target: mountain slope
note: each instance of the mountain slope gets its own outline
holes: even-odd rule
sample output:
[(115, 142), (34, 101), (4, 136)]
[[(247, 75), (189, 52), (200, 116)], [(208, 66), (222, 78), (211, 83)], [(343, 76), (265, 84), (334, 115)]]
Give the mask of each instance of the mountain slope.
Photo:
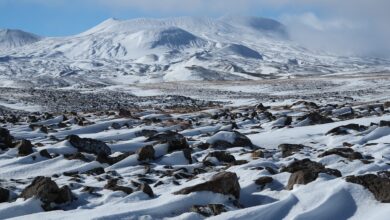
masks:
[(308, 50), (292, 42), (288, 37), (287, 29), (283, 24), (271, 19), (252, 17), (239, 17), (229, 16), (216, 19), (188, 17), (157, 19), (142, 19), (123, 20), (109, 19), (86, 31), (74, 36), (38, 39), (26, 34), (19, 34), (20, 37), (13, 37), (12, 45), (23, 45), (23, 47), (12, 47), (6, 50), (0, 50), (0, 75), (18, 81), (23, 80), (27, 75), (33, 81), (39, 81), (43, 78), (49, 84), (65, 80), (69, 85), (88, 82), (106, 84), (172, 81), (181, 80), (225, 80), (275, 78), (289, 76), (297, 74), (324, 74), (340, 72), (363, 71), (374, 68), (381, 70), (389, 65), (389, 61), (368, 58), (348, 57), (342, 57), (322, 52)]
[(37, 42), (41, 39), (39, 36), (19, 30), (9, 29), (0, 29), (0, 48), (3, 49), (7, 49), (14, 48)]

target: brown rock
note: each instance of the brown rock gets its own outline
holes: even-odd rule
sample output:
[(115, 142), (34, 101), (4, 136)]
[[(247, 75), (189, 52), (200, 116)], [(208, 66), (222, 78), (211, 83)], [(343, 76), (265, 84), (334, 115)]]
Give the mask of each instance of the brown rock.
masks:
[(390, 180), (389, 175), (383, 175), (365, 174), (367, 175), (357, 176), (350, 176), (346, 177), (346, 181), (349, 182), (362, 185), (363, 186), (368, 189), (371, 193), (373, 193), (375, 197), (378, 201), (386, 203), (390, 203)]
[(38, 176), (34, 179), (32, 183), (23, 190), (20, 197), (27, 199), (32, 197), (36, 197), (40, 199), (44, 203), (42, 207), (46, 210), (52, 209), (51, 204), (53, 203), (60, 204), (70, 202), (74, 199), (71, 191), (68, 186), (64, 186), (59, 188), (55, 182), (49, 177)]
[(142, 147), (138, 150), (138, 160), (141, 161), (154, 160), (155, 156), (155, 151), (152, 145), (147, 145)]
[(240, 195), (240, 186), (238, 180), (238, 178), (236, 174), (231, 172), (222, 172), (213, 176), (210, 181), (193, 186), (185, 188), (184, 188), (174, 193), (175, 194), (188, 194), (193, 192), (202, 191), (209, 191), (226, 195), (232, 195), (237, 199), (239, 199)]

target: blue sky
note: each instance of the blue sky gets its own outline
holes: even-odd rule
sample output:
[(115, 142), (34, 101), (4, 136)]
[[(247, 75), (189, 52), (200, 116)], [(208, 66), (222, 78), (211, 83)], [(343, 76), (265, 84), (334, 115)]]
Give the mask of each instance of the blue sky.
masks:
[[(291, 7), (287, 10), (285, 6), (277, 7), (264, 7), (260, 4), (255, 7), (246, 7), (245, 3), (238, 8), (233, 1), (226, 0), (233, 7), (224, 8), (223, 0), (209, 0), (209, 2), (201, 0), (197, 1), (189, 0), (155, 0), (155, 4), (150, 0), (139, 1), (113, 0), (45, 0), (0, 0), (0, 28), (7, 28), (20, 29), (40, 35), (45, 36), (62, 36), (76, 34), (86, 30), (94, 26), (108, 18), (113, 17), (120, 19), (128, 19), (140, 17), (153, 17), (157, 18), (162, 17), (187, 16), (201, 16), (218, 17), (227, 14), (235, 14), (260, 16), (278, 19), (283, 14), (302, 11), (303, 9)], [(174, 9), (178, 6), (177, 10)]]

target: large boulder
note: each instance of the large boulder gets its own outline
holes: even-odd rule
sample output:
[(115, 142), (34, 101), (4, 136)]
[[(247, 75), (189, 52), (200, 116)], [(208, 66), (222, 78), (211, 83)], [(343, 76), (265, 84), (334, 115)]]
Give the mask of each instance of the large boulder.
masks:
[(9, 199), (10, 195), (10, 191), (7, 189), (3, 189), (5, 188), (0, 187), (0, 203), (5, 202), (7, 202)]
[(22, 140), (18, 142), (15, 147), (18, 149), (18, 155), (21, 156), (26, 156), (33, 153), (33, 147), (32, 143), (28, 140)]
[(8, 148), (12, 146), (12, 142), (13, 138), (10, 134), (9, 130), (5, 128), (0, 127), (0, 149), (2, 149), (3, 150)]
[(206, 142), (210, 144), (212, 148), (220, 148), (225, 149), (223, 148), (242, 147), (253, 147), (252, 143), (248, 137), (242, 134), (237, 131), (230, 132), (228, 131), (220, 131), (208, 139)]
[(371, 193), (373, 193), (375, 197), (378, 201), (386, 203), (390, 203), (390, 180), (389, 175), (385, 176), (383, 176), (372, 174), (365, 174), (367, 175), (357, 176), (347, 176), (345, 181), (361, 185), (368, 189)]
[(238, 178), (236, 174), (231, 172), (220, 172), (222, 173), (215, 174), (209, 181), (193, 186), (184, 188), (174, 193), (175, 194), (188, 194), (193, 192), (202, 191), (209, 191), (226, 195), (232, 195), (237, 199), (239, 199), (240, 195), (240, 186), (238, 180)]
[(102, 141), (89, 138), (81, 138), (76, 135), (69, 135), (67, 138), (71, 145), (78, 149), (81, 152), (91, 153), (97, 155), (101, 154), (104, 155), (110, 155), (111, 153), (111, 149)]
[(27, 199), (32, 197), (36, 197), (40, 199), (43, 203), (42, 207), (46, 210), (52, 210), (52, 204), (62, 204), (70, 202), (74, 199), (71, 191), (68, 186), (64, 186), (59, 188), (55, 182), (49, 177), (38, 176), (34, 179), (32, 183), (23, 190), (20, 196), (22, 198)]
[(313, 181), (317, 178), (319, 173), (324, 173), (338, 177), (341, 177), (341, 172), (335, 169), (325, 168), (325, 166), (320, 163), (315, 162), (310, 160), (311, 159), (302, 159), (304, 160), (299, 160), (295, 161), (288, 166), (281, 169), (281, 172), (288, 172), (292, 173), (289, 179), (288, 184), (286, 188), (290, 190), (293, 189), (294, 184), (306, 184)]
[(168, 153), (175, 151), (182, 150), (189, 148), (189, 146), (186, 139), (183, 135), (176, 132), (170, 131), (166, 131), (154, 135), (150, 137), (145, 141), (148, 142), (155, 142), (163, 144), (163, 143), (168, 144)]

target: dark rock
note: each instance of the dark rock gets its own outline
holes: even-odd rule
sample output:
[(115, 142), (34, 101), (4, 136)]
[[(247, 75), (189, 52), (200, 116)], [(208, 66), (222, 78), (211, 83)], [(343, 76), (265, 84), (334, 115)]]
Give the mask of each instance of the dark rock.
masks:
[(59, 188), (55, 182), (49, 177), (38, 176), (34, 179), (32, 183), (23, 190), (20, 197), (27, 199), (32, 197), (36, 197), (40, 199), (44, 203), (42, 207), (46, 210), (52, 210), (51, 203), (61, 204), (71, 202), (73, 198), (72, 192), (68, 186), (64, 186)]
[(118, 123), (114, 122), (111, 126), (112, 128), (118, 130), (119, 128), (120, 130), (122, 126)]
[(329, 150), (328, 150), (324, 152), (319, 155), (318, 156), (318, 157), (322, 157), (334, 154), (352, 160), (359, 159), (363, 159), (362, 153), (356, 152), (351, 148), (334, 148)]
[(311, 182), (315, 180), (318, 176), (318, 172), (312, 172), (312, 171), (308, 169), (304, 169), (302, 170), (297, 171), (293, 173), (292, 173), (288, 181), (287, 187), (285, 187), (289, 190), (292, 190), (294, 185), (297, 184), (306, 184)]
[(123, 117), (127, 118), (132, 117), (132, 115), (130, 111), (126, 109), (119, 109), (118, 115), (121, 117)]
[(18, 148), (18, 155), (21, 156), (26, 156), (31, 154), (35, 151), (33, 151), (33, 146), (29, 140), (22, 140), (18, 142), (15, 147)]
[(387, 121), (381, 120), (379, 124), (380, 127), (390, 127), (390, 121)]
[(44, 150), (39, 151), (39, 154), (43, 157), (47, 157), (45, 158), (51, 159), (52, 158), (48, 151), (46, 149)]
[(359, 176), (350, 176), (346, 177), (346, 181), (349, 182), (359, 184), (363, 186), (373, 193), (375, 197), (378, 201), (386, 203), (390, 203), (390, 179), (389, 177), (371, 174), (365, 174), (367, 175)]
[(122, 186), (118, 186), (117, 184), (118, 180), (116, 179), (110, 179), (104, 187), (106, 189), (108, 189), (114, 191), (121, 191), (127, 194), (129, 194), (133, 193), (133, 189), (129, 187)]
[(209, 143), (205, 142), (201, 142), (201, 143), (196, 144), (192, 147), (197, 148), (204, 150), (208, 149), (211, 145)]
[(9, 130), (5, 128), (0, 127), (0, 149), (2, 149), (3, 150), (8, 148), (12, 146), (12, 142), (13, 138), (10, 134)]
[(191, 163), (193, 162), (191, 152), (192, 154), (192, 149), (188, 148), (183, 150), (182, 150), (184, 157), (188, 160), (189, 164), (193, 164)]
[(282, 157), (287, 157), (292, 155), (297, 152), (298, 152), (306, 146), (299, 144), (280, 144), (278, 147), (279, 151), (280, 149), (282, 153)]
[(140, 148), (137, 153), (138, 155), (138, 161), (143, 161), (154, 160), (155, 156), (155, 151), (152, 145), (147, 145)]
[(137, 132), (134, 134), (138, 137), (140, 136), (151, 137), (157, 134), (158, 132), (154, 130), (143, 129), (143, 130)]
[(143, 192), (148, 195), (150, 196), (148, 197), (154, 197), (154, 193), (151, 187), (146, 183), (142, 183), (139, 187), (139, 190)]
[(81, 152), (77, 152), (73, 154), (65, 154), (64, 157), (69, 160), (80, 160), (85, 162), (89, 162), (91, 161), (87, 159), (84, 154), (80, 153)]
[(10, 191), (7, 189), (3, 189), (5, 188), (0, 187), (0, 203), (7, 202), (9, 199), (10, 195)]
[(203, 162), (205, 165), (209, 165), (211, 166), (216, 165), (218, 164), (213, 164), (213, 160), (210, 158), (215, 158), (220, 162), (228, 163), (232, 163), (236, 161), (235, 157), (227, 152), (225, 151), (213, 151), (215, 152), (211, 152), (204, 158)]
[(168, 153), (175, 151), (182, 150), (189, 148), (189, 146), (186, 139), (183, 135), (176, 132), (171, 131), (167, 131), (165, 132), (159, 133), (148, 138), (146, 141), (147, 142), (155, 141), (159, 143), (167, 143), (168, 145)]
[[(208, 143), (210, 143), (212, 148), (218, 148), (222, 149), (236, 147), (253, 147), (253, 145), (249, 138), (246, 136), (237, 131), (230, 132), (222, 131), (216, 134), (209, 139)], [(226, 138), (231, 138), (235, 139), (231, 142), (231, 140), (227, 141)], [(224, 137), (226, 136), (232, 136), (230, 137)]]
[(268, 106), (267, 107), (265, 106), (261, 103), (260, 103), (254, 107), (256, 108), (256, 109), (261, 111), (265, 111), (266, 110), (271, 108)]
[(300, 118), (298, 118), (299, 121), (308, 119), (311, 122), (308, 124), (312, 125), (319, 124), (332, 123), (333, 121), (332, 119), (327, 117), (323, 116), (317, 112), (312, 112)]
[(259, 185), (263, 187), (268, 184), (273, 182), (273, 178), (268, 176), (265, 176), (261, 177), (255, 180), (255, 184)]
[(240, 186), (238, 180), (238, 178), (236, 174), (231, 172), (222, 172), (213, 176), (210, 181), (193, 186), (185, 188), (184, 188), (174, 193), (175, 194), (188, 194), (193, 192), (202, 191), (209, 191), (226, 195), (232, 195), (237, 199), (239, 199), (240, 195)]
[(222, 204), (209, 204), (207, 205), (193, 205), (190, 210), (191, 212), (195, 212), (207, 217), (218, 215), (222, 213), (227, 211), (226, 207)]
[(338, 177), (341, 177), (341, 172), (335, 169), (324, 168), (326, 167), (320, 163), (315, 162), (310, 160), (311, 159), (302, 159), (304, 160), (299, 160), (295, 161), (288, 166), (281, 169), (281, 172), (288, 172), (292, 173), (292, 174), (289, 179), (288, 186), (287, 184), (287, 189), (292, 189), (294, 184), (306, 184), (310, 182), (315, 180), (318, 176), (319, 173), (324, 173)]
[(95, 168), (94, 168), (84, 172), (86, 174), (95, 175), (99, 175), (105, 173), (105, 171), (103, 167), (97, 167)]
[(102, 154), (106, 155), (110, 155), (111, 154), (111, 150), (103, 141), (87, 138), (81, 138), (76, 135), (70, 135), (66, 138), (71, 144), (73, 146), (79, 150), (81, 152), (91, 153), (97, 155)]
[(96, 158), (96, 162), (97, 161), (101, 163), (106, 163), (110, 165), (117, 163), (122, 160), (133, 154), (134, 153), (129, 152), (125, 152), (115, 157), (108, 156), (103, 154), (99, 154)]
[(346, 124), (348, 125), (339, 126), (332, 129), (327, 132), (326, 135), (332, 134), (333, 135), (342, 135), (349, 134), (348, 131), (348, 130), (363, 131), (367, 129), (367, 127), (362, 125), (354, 124)]

